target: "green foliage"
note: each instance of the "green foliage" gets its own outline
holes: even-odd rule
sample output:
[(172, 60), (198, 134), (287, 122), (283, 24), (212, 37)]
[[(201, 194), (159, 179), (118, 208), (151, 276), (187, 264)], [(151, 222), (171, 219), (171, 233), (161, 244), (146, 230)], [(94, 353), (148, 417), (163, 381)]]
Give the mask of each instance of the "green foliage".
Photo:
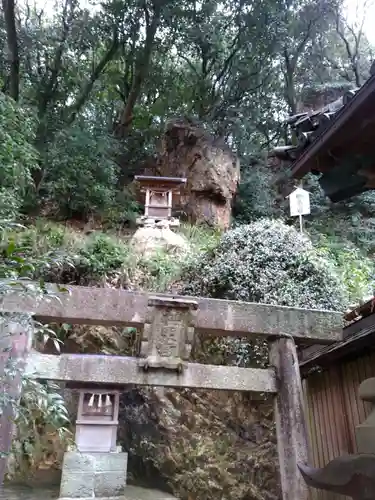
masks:
[(185, 236), (189, 243), (192, 249), (191, 255), (195, 256), (210, 251), (216, 247), (222, 235), (221, 231), (214, 228), (207, 227), (203, 226), (196, 226), (188, 224), (182, 224), (180, 227), (181, 234)]
[(272, 185), (273, 175), (269, 167), (265, 164), (265, 160), (252, 159), (247, 166), (242, 167), (243, 172), (241, 176), (241, 181), (237, 193), (233, 210), (233, 215), (236, 221), (240, 223), (249, 223), (257, 219), (265, 217), (270, 217), (280, 215), (280, 210), (275, 206), (276, 198), (276, 191)]
[(22, 255), (31, 266), (27, 268), (28, 276), (51, 282), (86, 285), (92, 283), (110, 282), (114, 286), (127, 288), (136, 286), (144, 289), (156, 291), (165, 291), (173, 281), (178, 280), (182, 270), (191, 260), (215, 247), (220, 238), (220, 232), (207, 228), (182, 225), (180, 231), (188, 241), (190, 249), (187, 254), (177, 255), (162, 250), (146, 257), (138, 254), (136, 249), (131, 247), (128, 236), (117, 235), (112, 232), (104, 233), (98, 231), (88, 235), (60, 224), (52, 223), (39, 218), (35, 224), (21, 230), (10, 228), (5, 232), (7, 241), (12, 241), (19, 255), (19, 249), (22, 248)]
[(335, 266), (344, 286), (347, 291), (350, 302), (355, 304), (374, 294), (375, 284), (375, 266), (373, 260), (367, 256), (352, 244), (339, 242), (328, 238), (328, 237), (321, 234), (317, 243), (318, 252), (331, 261)]
[(56, 447), (62, 447), (72, 441), (72, 437), (69, 428), (70, 423), (67, 409), (59, 386), (51, 382), (41, 383), (24, 377), (22, 384), (23, 396), (18, 407), (17, 424), (17, 439), (13, 440), (10, 475), (20, 477), (28, 475), (38, 468), (41, 463), (50, 461), (52, 439)]
[(218, 246), (199, 260), (186, 276), (185, 293), (225, 299), (321, 309), (341, 310), (345, 302), (344, 291), (332, 265), (316, 254), (310, 241), (299, 233), (295, 229), (280, 222), (263, 219), (251, 224), (241, 226), (224, 234)]
[(127, 246), (123, 244), (119, 241), (112, 237), (102, 234), (94, 235), (88, 239), (83, 247), (79, 250), (77, 266), (80, 273), (84, 273), (92, 279), (98, 279), (117, 270), (121, 269), (129, 253)]
[[(208, 297), (315, 309), (336, 310), (343, 310), (347, 302), (346, 294), (333, 265), (315, 251), (309, 239), (299, 233), (295, 229), (280, 222), (266, 219), (261, 219), (251, 224), (240, 226), (224, 234), (217, 247), (199, 258), (191, 265), (182, 277), (184, 282), (183, 293), (187, 295), (204, 296)], [(200, 357), (203, 350), (206, 354), (203, 359), (209, 362), (264, 365), (267, 358), (267, 344), (264, 342), (228, 339), (221, 341), (206, 341), (201, 344), (205, 347), (198, 350)]]
[(2, 93), (0, 93), (0, 163), (1, 167), (0, 172), (0, 209), (1, 217), (11, 219), (19, 210), (27, 190), (30, 186), (32, 181), (31, 172), (38, 168), (38, 158), (37, 153), (32, 144), (35, 125), (32, 117), (13, 101)]
[(114, 150), (110, 138), (76, 126), (58, 133), (54, 145), (50, 149), (47, 156), (48, 166), (46, 170), (46, 177), (43, 190), (46, 190), (46, 202), (55, 208), (56, 214), (65, 218), (80, 217), (86, 219), (91, 215), (101, 215), (114, 205), (117, 186), (117, 167), (111, 157)]
[[(20, 63), (20, 100), (18, 105), (1, 95), (0, 143), (6, 158), (0, 153), (3, 168), (0, 185), (17, 190), (15, 198), (4, 191), (0, 191), (0, 204), (11, 211), (21, 204), (27, 213), (32, 210), (58, 218), (99, 218), (109, 224), (133, 222), (137, 207), (132, 196), (122, 197), (123, 188), (143, 166), (143, 162), (155, 154), (168, 117), (186, 115), (199, 119), (204, 127), (225, 139), (236, 150), (241, 162), (243, 180), (235, 209), (238, 221), (248, 222), (260, 216), (279, 216), (273, 205), (273, 194), (269, 184), (270, 171), (249, 161), (253, 153), (265, 153), (280, 140), (282, 133), (280, 122), (288, 107), (293, 109), (307, 88), (320, 89), (334, 82), (341, 86), (354, 84), (356, 77), (352, 65), (357, 63), (361, 79), (368, 73), (370, 47), (363, 33), (357, 35), (360, 47), (354, 43), (356, 31), (344, 22), (341, 4), (333, 0), (325, 0), (318, 5), (312, 0), (245, 2), (237, 0), (208, 0), (198, 3), (170, 1), (151, 2), (107, 0), (99, 5), (94, 1), (65, 3), (58, 0), (51, 16), (36, 5), (24, 9), (20, 3), (16, 24)], [(8, 61), (0, 61), (0, 79), (6, 92), (10, 78)], [(6, 24), (0, 15), (0, 50), (7, 53)], [(122, 127), (118, 126), (123, 119), (127, 123)], [(348, 46), (355, 55), (350, 57)]]
[[(18, 361), (9, 354), (3, 370), (0, 374), (0, 382), (3, 387), (12, 380), (22, 375), (22, 381), (24, 390), (21, 402), (4, 392), (0, 396), (0, 416), (6, 408), (11, 408), (17, 431), (17, 435), (13, 442), (12, 455), (12, 473), (19, 472), (23, 464), (30, 464), (42, 451), (41, 445), (46, 437), (46, 429), (58, 432), (61, 438), (66, 438), (69, 432), (66, 425), (68, 421), (67, 412), (61, 397), (53, 385), (46, 386), (36, 381), (32, 381), (22, 374)], [(0, 299), (15, 290), (22, 294), (33, 297), (36, 301), (46, 294), (43, 283), (31, 284), (28, 280), (35, 272), (35, 266), (25, 253), (23, 248), (18, 245), (16, 236), (26, 230), (18, 224), (9, 222), (0, 224)], [(10, 341), (6, 337), (13, 335), (12, 324), (20, 325), (25, 333), (30, 336), (33, 342), (40, 340), (45, 343), (52, 336), (55, 342), (54, 333), (46, 327), (34, 322), (30, 314), (11, 314), (1, 313), (0, 318), (0, 342), (4, 353), (8, 351), (7, 345)]]

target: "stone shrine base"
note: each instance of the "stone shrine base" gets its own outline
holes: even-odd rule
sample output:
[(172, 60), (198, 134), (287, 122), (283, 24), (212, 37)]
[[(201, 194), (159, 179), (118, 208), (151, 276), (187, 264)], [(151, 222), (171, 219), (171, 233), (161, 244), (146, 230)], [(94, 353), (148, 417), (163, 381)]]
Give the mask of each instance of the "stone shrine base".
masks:
[(89, 499), (120, 497), (124, 494), (126, 485), (127, 473), (127, 461), (128, 457), (127, 453), (118, 452), (108, 453), (97, 452), (87, 453), (87, 452), (67, 451), (64, 456), (60, 490), (60, 499)]
[(142, 216), (136, 219), (136, 225), (143, 227), (143, 226), (148, 227), (156, 227), (160, 228), (173, 227), (179, 227), (180, 223), (179, 219), (173, 217), (166, 219), (157, 219), (150, 217), (146, 216)]
[[(149, 489), (133, 486), (126, 486), (124, 492), (121, 496), (111, 497), (106, 497), (105, 500), (177, 500), (175, 497), (167, 493), (155, 490)], [(58, 500), (73, 500), (70, 498), (61, 498)], [(82, 500), (92, 500), (92, 497), (81, 499)], [(99, 497), (95, 500), (101, 500)]]

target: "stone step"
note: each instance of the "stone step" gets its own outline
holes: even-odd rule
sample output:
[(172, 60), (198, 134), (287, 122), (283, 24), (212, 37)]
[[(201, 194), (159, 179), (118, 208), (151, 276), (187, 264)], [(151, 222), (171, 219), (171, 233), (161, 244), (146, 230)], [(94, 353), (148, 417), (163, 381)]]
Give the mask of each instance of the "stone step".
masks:
[[(0, 500), (56, 500), (58, 497), (58, 493), (54, 490), (27, 488), (28, 487), (17, 488), (10, 486), (0, 489)], [(130, 485), (126, 487), (124, 495), (115, 497), (96, 497), (95, 500), (177, 500), (175, 497), (167, 493), (155, 490)], [(70, 498), (61, 498), (58, 500), (78, 500), (77, 498), (74, 499)], [(90, 498), (80, 498), (79, 500), (93, 500), (91, 496)]]

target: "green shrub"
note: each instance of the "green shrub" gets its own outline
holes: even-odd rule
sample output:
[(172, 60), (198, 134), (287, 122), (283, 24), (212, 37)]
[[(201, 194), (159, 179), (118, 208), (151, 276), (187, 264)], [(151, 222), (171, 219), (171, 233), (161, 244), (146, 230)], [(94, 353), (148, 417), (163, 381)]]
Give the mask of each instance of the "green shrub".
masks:
[[(330, 310), (343, 310), (347, 302), (347, 296), (333, 265), (315, 251), (309, 239), (292, 228), (278, 221), (262, 219), (251, 224), (241, 226), (224, 234), (217, 247), (197, 260), (188, 268), (183, 277), (183, 294), (233, 300), (237, 300), (278, 305)], [(204, 347), (217, 353), (222, 363), (234, 358), (236, 363), (250, 362), (264, 364), (266, 349), (265, 343), (232, 340), (223, 342), (212, 342)]]
[(236, 222), (241, 223), (248, 223), (257, 219), (265, 217), (274, 217), (281, 214), (280, 208), (276, 206), (275, 201), (277, 193), (272, 181), (273, 174), (266, 162), (261, 159), (251, 161), (251, 163), (242, 167), (241, 179), (236, 196), (233, 211), (233, 215)]
[(117, 185), (117, 166), (111, 158), (111, 143), (110, 138), (97, 133), (97, 131), (87, 131), (77, 124), (71, 128), (60, 133), (50, 149), (47, 156), (46, 177), (41, 194), (50, 207), (54, 207), (55, 214), (67, 218), (75, 217), (86, 219), (92, 215), (102, 215), (114, 205)]
[(319, 239), (317, 244), (318, 250), (323, 256), (333, 262), (348, 294), (349, 299), (351, 303), (357, 303), (365, 298), (374, 294), (375, 282), (375, 266), (373, 260), (358, 248), (349, 242), (344, 242), (323, 235), (319, 235)]
[[(0, 373), (0, 384), (5, 388), (10, 380), (22, 376), (22, 382), (24, 390), (21, 401), (16, 400), (4, 391), (0, 396), (0, 416), (6, 407), (11, 409), (15, 419), (15, 427), (17, 432), (13, 440), (13, 446), (11, 451), (12, 465), (11, 474), (18, 474), (30, 469), (38, 458), (45, 455), (49, 434), (56, 432), (63, 441), (71, 436), (68, 429), (68, 414), (58, 388), (52, 384), (45, 384), (30, 379), (21, 373), (22, 366), (10, 355), (5, 360), (4, 366)], [(33, 260), (19, 243), (22, 239), (22, 233), (28, 231), (18, 224), (9, 222), (5, 224), (0, 222), (0, 301), (4, 295), (14, 291), (15, 287), (23, 294), (31, 296), (35, 299), (41, 299), (46, 292), (42, 283), (33, 284), (27, 279), (33, 277), (35, 270)], [(9, 324), (16, 323), (22, 325), (24, 333), (28, 334), (33, 339), (35, 348), (37, 340), (45, 342), (50, 338), (58, 345), (54, 332), (35, 322), (30, 314), (18, 314), (0, 313), (0, 337), (10, 335)], [(9, 350), (4, 342), (1, 355)], [(9, 455), (8, 451), (1, 450), (0, 457)]]
[(295, 229), (280, 222), (263, 219), (251, 224), (241, 226), (224, 234), (217, 247), (197, 261), (185, 274), (185, 293), (216, 298), (319, 309), (339, 310), (343, 308), (346, 299), (344, 290), (332, 264), (316, 253), (310, 241), (299, 233)]
[(0, 187), (0, 219), (11, 219), (18, 213), (24, 200), (27, 191), (32, 184), (32, 171), (38, 168), (38, 156), (36, 151), (32, 144), (34, 139), (33, 131), (34, 129), (34, 123), (32, 117), (16, 103), (5, 95), (0, 92)]
[(95, 234), (89, 237), (85, 245), (80, 250), (78, 254), (78, 260), (77, 265), (80, 271), (88, 275), (93, 279), (102, 277), (106, 274), (120, 269), (123, 265), (129, 253), (128, 248), (125, 244), (118, 241), (114, 238), (103, 234)]

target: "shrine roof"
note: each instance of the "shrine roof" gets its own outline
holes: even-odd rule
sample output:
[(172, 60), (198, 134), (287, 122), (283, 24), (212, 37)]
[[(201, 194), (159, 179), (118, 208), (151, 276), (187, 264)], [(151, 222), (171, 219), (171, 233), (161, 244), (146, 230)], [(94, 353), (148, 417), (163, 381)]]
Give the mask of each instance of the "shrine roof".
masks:
[(328, 346), (316, 345), (305, 347), (300, 354), (300, 365), (301, 375), (305, 377), (314, 372), (316, 368), (322, 369), (326, 369), (332, 366), (332, 364), (339, 363), (343, 360), (355, 359), (375, 349), (375, 296), (371, 299), (345, 313), (344, 317), (346, 324), (342, 333), (342, 340)]
[(344, 200), (368, 190), (375, 189), (375, 162), (372, 161), (375, 136), (375, 73), (361, 87), (347, 92), (341, 98), (319, 110), (300, 114), (289, 118), (286, 123), (290, 126), (297, 138), (297, 144), (275, 148), (273, 155), (290, 163), (288, 170), (276, 179), (276, 184), (283, 184), (289, 179), (300, 179), (310, 172), (320, 176), (319, 181), (326, 195), (334, 202)]
[(136, 175), (134, 178), (135, 180), (144, 186), (150, 185), (148, 186), (169, 187), (177, 187), (186, 184), (187, 180), (186, 178), (171, 177), (153, 176), (148, 176)]

